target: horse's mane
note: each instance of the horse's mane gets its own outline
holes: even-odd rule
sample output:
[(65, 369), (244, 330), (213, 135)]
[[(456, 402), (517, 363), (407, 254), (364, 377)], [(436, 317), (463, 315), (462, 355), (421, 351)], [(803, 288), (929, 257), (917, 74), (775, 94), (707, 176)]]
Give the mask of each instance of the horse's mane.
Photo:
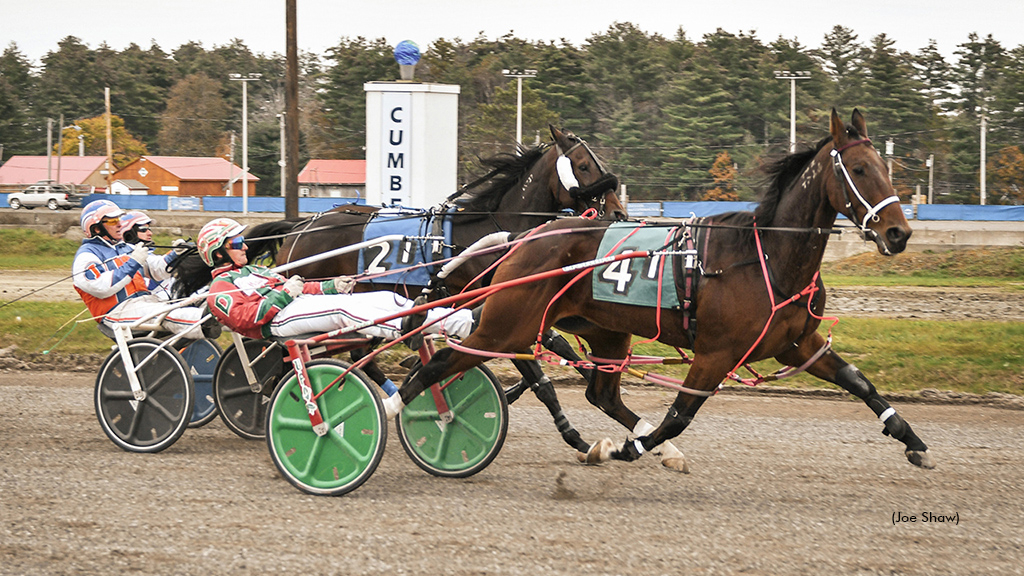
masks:
[(759, 204), (754, 211), (739, 211), (724, 213), (714, 217), (714, 222), (744, 228), (736, 238), (736, 242), (745, 243), (753, 242), (753, 224), (755, 220), (761, 226), (769, 226), (773, 223), (783, 194), (823, 147), (831, 140), (831, 136), (825, 136), (813, 147), (807, 147), (769, 162), (763, 169), (765, 191)]
[(456, 200), (456, 204), (469, 211), (495, 212), (505, 194), (518, 183), (523, 175), (548, 150), (548, 143), (524, 150), (520, 155), (504, 153), (492, 157), (479, 159), (480, 163), (492, 172), (492, 176), (465, 197)]
[(171, 297), (175, 299), (183, 298), (191, 295), (200, 289), (208, 285), (212, 280), (212, 270), (202, 260), (198, 253), (192, 252), (184, 255), (173, 262), (172, 276), (174, 280)]

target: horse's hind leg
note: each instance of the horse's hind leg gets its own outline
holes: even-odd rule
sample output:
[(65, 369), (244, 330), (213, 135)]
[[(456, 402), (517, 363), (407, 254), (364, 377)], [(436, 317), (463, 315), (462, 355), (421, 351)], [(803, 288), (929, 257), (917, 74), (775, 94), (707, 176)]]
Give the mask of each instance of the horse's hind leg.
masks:
[(538, 399), (547, 407), (553, 418), (556, 426), (564, 441), (579, 452), (587, 453), (590, 449), (590, 445), (583, 441), (578, 432), (571, 424), (561, 408), (552, 382), (542, 371), (539, 363), (535, 360), (513, 360), (512, 362), (522, 375)]
[[(935, 461), (924, 442), (918, 437), (911, 427), (877, 391), (873, 384), (853, 365), (846, 362), (835, 353), (830, 351), (808, 368), (808, 372), (827, 381), (834, 383), (864, 401), (884, 425), (883, 433), (905, 443), (905, 455), (911, 463), (917, 466), (929, 469), (935, 467)], [(797, 354), (788, 353), (776, 358), (782, 363), (797, 366), (802, 364)], [(797, 349), (816, 351), (823, 341), (818, 334), (819, 341)]]
[[(586, 394), (588, 401), (622, 424), (636, 436), (646, 436), (656, 429), (653, 426), (630, 410), (622, 401), (620, 391), (621, 372), (610, 373), (595, 370), (588, 386)], [(630, 342), (630, 334), (607, 332), (598, 337), (592, 336), (585, 337), (592, 347), (594, 355), (603, 358), (624, 358)], [(650, 449), (653, 454), (660, 455), (662, 466), (685, 473), (690, 472), (684, 454), (666, 439)], [(580, 460), (589, 463), (598, 463), (609, 459), (615, 446), (610, 439), (605, 439), (592, 446), (587, 455), (580, 455)]]

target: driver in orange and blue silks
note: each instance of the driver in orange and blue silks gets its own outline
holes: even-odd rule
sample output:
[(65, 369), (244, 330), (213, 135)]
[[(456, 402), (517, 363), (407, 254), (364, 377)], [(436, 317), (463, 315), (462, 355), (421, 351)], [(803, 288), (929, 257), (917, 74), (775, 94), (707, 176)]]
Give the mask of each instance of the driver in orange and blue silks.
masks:
[[(134, 246), (123, 242), (120, 218), (125, 213), (110, 200), (96, 200), (82, 210), (81, 227), (86, 236), (76, 254), (72, 265), (74, 286), (96, 321), (111, 327), (119, 323), (132, 323), (166, 305), (149, 292), (149, 280), (163, 280), (169, 277), (168, 265), (178, 255), (173, 251), (163, 256), (153, 255), (143, 241)], [(200, 309), (193, 307), (182, 307), (168, 313), (161, 326), (172, 333), (186, 333), (186, 338), (203, 339), (202, 328), (196, 323), (204, 316)]]

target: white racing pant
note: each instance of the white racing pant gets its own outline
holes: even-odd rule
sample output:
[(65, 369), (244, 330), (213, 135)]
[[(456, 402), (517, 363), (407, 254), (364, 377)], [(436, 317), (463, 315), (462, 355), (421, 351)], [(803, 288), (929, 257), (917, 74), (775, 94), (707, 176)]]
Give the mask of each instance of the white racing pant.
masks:
[[(145, 294), (128, 299), (115, 306), (102, 321), (112, 329), (115, 324), (132, 323), (168, 307), (167, 302), (152, 294)], [(163, 329), (174, 334), (186, 333), (185, 338), (197, 340), (204, 338), (199, 320), (204, 316), (204, 311), (197, 307), (185, 306), (170, 311), (160, 324)]]
[[(308, 334), (320, 334), (389, 316), (413, 308), (413, 301), (395, 293), (383, 291), (329, 295), (301, 295), (278, 313), (271, 322), (271, 333), (277, 337), (292, 337)], [(425, 334), (436, 334), (442, 331), (461, 339), (467, 337), (473, 328), (472, 311), (438, 307), (428, 310), (425, 325), (440, 320), (423, 330)], [(391, 341), (400, 337), (403, 317), (398, 317), (385, 323), (377, 324), (358, 330), (360, 334), (370, 337), (381, 337)]]

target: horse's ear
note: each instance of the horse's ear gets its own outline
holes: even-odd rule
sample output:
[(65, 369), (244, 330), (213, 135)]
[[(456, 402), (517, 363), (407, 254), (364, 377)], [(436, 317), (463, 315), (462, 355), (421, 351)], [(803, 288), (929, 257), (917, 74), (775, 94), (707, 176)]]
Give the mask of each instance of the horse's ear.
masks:
[(564, 132), (553, 126), (549, 124), (550, 130), (555, 143), (564, 151), (571, 147), (570, 143)]
[(852, 115), (851, 124), (863, 138), (868, 138), (868, 134), (866, 126), (866, 122), (864, 117), (859, 110), (855, 108)]
[(839, 147), (846, 143), (848, 137), (845, 126), (839, 116), (835, 108), (832, 108), (830, 120), (830, 132), (835, 146)]

